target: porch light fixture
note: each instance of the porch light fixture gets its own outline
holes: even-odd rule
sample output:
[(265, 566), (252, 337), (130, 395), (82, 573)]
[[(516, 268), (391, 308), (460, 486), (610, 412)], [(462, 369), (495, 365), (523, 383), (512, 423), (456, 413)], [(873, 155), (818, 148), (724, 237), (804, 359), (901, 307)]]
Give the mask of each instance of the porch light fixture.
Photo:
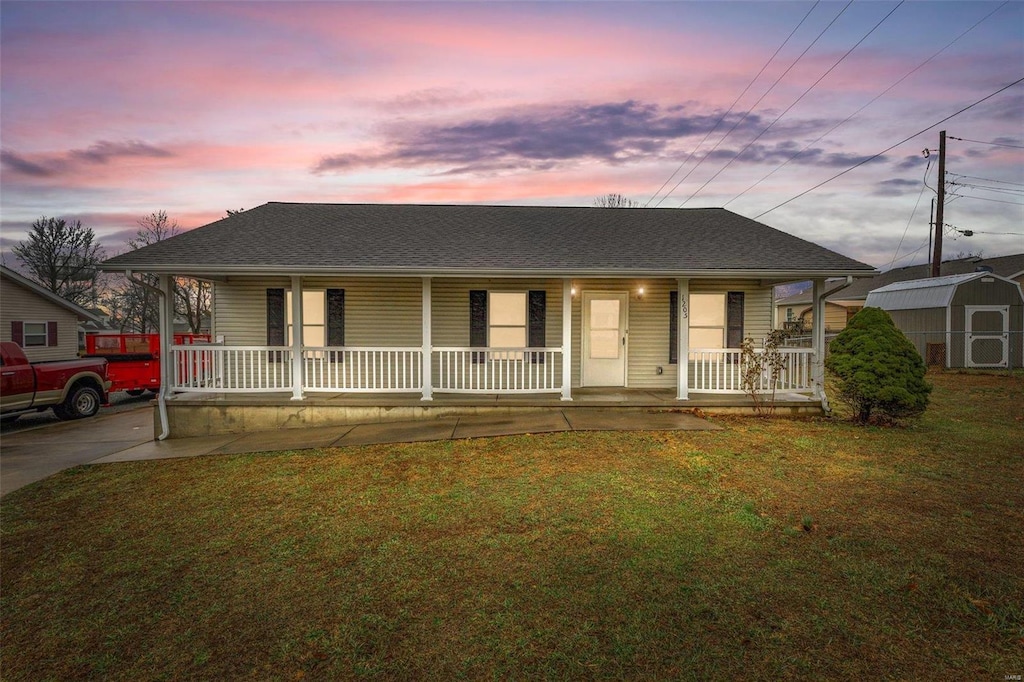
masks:
[(642, 286), (638, 288), (637, 293), (637, 299), (641, 301), (644, 297), (645, 292), (645, 288)]
[(570, 291), (571, 297), (575, 298), (577, 294), (577, 290), (575, 286), (572, 286)]

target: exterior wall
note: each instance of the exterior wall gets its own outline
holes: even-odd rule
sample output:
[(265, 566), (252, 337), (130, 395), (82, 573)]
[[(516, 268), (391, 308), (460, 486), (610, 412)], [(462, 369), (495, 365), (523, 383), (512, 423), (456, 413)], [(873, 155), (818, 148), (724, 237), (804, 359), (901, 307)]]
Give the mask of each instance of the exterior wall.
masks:
[[(927, 309), (903, 310), (887, 311), (896, 325), (915, 346), (922, 357), (927, 360), (927, 344), (945, 344), (947, 340), (945, 332), (946, 326), (946, 308), (941, 308)], [(954, 353), (954, 361), (951, 366), (963, 366), (962, 352), (961, 348), (959, 364), (956, 364), (956, 343), (950, 346)]]
[(52, 360), (63, 360), (78, 357), (78, 319), (75, 314), (23, 287), (3, 278), (0, 311), (0, 341), (12, 341), (11, 321), (47, 322), (52, 321), (57, 322), (58, 336), (58, 345), (53, 347), (33, 347), (24, 349), (27, 357), (32, 362)]
[[(825, 317), (826, 331), (831, 332), (836, 332), (846, 328), (847, 322), (847, 308), (828, 301), (826, 301), (826, 313)], [(809, 331), (813, 328), (813, 310), (811, 306), (802, 304), (794, 307), (794, 318), (797, 319), (803, 318), (805, 325), (805, 329)], [(782, 311), (782, 320), (785, 321), (785, 309), (783, 306)]]
[[(627, 385), (636, 388), (675, 388), (678, 366), (669, 364), (669, 293), (676, 289), (676, 280), (578, 279), (573, 281), (577, 292), (572, 302), (572, 386), (580, 387), (582, 292), (587, 291), (629, 292), (628, 315)], [(349, 346), (417, 346), (421, 344), (421, 278), (321, 277), (303, 279), (303, 289), (345, 288), (345, 341)], [(562, 346), (562, 279), (530, 279), (484, 278), (472, 279), (434, 278), (432, 282), (432, 345), (469, 347), (469, 290), (515, 291), (546, 290), (546, 344), (550, 347)], [(227, 345), (266, 345), (266, 288), (290, 288), (289, 278), (232, 278), (226, 283), (216, 283), (214, 301), (214, 334), (222, 336)], [(690, 281), (690, 293), (722, 293), (739, 290), (745, 293), (744, 334), (759, 341), (772, 329), (772, 290), (755, 280), (695, 280)], [(646, 289), (643, 299), (637, 299), (637, 291), (642, 286)]]
[(989, 305), (1009, 306), (1009, 316), (1010, 344), (1008, 361), (1012, 367), (1022, 367), (1022, 363), (1024, 327), (1024, 303), (1020, 289), (1007, 282), (999, 280), (986, 283), (979, 279), (961, 284), (957, 289), (951, 302), (950, 321), (952, 336), (952, 367), (966, 367), (966, 349), (964, 336), (966, 332), (966, 306)]
[[(312, 278), (303, 278), (303, 289), (345, 288), (345, 342), (351, 346), (418, 346), (421, 342), (421, 283), (419, 278)], [(232, 278), (229, 283), (215, 283), (213, 334), (223, 337), (227, 345), (265, 345), (267, 339), (266, 288), (291, 288), (291, 278)]]

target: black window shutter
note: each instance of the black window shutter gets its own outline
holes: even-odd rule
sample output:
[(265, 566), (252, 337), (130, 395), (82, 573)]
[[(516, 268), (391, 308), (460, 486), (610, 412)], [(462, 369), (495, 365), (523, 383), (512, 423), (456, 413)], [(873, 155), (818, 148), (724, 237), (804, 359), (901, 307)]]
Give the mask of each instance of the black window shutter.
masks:
[[(528, 294), (528, 347), (541, 348), (546, 346), (546, 290), (531, 290)], [(544, 364), (544, 353), (530, 353), (531, 362), (535, 364)]]
[(744, 324), (744, 308), (745, 292), (728, 292), (727, 297), (727, 339), (726, 348), (740, 348), (743, 340)]
[(22, 347), (24, 347), (24, 321), (11, 321), (11, 329), (12, 341)]
[(54, 347), (58, 345), (58, 323), (55, 321), (49, 321), (46, 323), (47, 329), (47, 346)]
[[(285, 290), (281, 288), (266, 290), (267, 306), (267, 346), (284, 346), (286, 337), (285, 328)], [(269, 354), (271, 362), (281, 362), (282, 358), (280, 352), (273, 352)]]
[(669, 332), (669, 364), (678, 364), (678, 329), (679, 295), (679, 291), (670, 291)]
[(327, 289), (326, 294), (327, 316), (327, 346), (345, 346), (345, 289)]
[[(470, 347), (487, 347), (487, 290), (469, 290), (470, 328)], [(485, 353), (472, 353), (472, 361), (475, 365), (484, 361)]]

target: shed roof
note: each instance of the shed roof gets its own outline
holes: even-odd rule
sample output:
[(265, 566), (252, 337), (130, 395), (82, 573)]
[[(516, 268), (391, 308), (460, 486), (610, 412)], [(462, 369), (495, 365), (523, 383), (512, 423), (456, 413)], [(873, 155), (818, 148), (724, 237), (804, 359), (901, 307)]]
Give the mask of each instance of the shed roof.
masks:
[(964, 283), (984, 277), (989, 277), (1010, 283), (1016, 286), (1016, 282), (989, 272), (982, 271), (941, 277), (896, 282), (874, 290), (869, 293), (865, 302), (866, 307), (877, 307), (886, 310), (897, 310), (943, 308), (948, 307), (958, 287)]
[(471, 274), (614, 275), (657, 274), (684, 276), (695, 274), (774, 276), (871, 275), (873, 267), (724, 209), (600, 209), (587, 207), (324, 204), (272, 202), (106, 261), (102, 267), (107, 270), (131, 269), (150, 272), (231, 274), (251, 271), (286, 273), (335, 272), (373, 274), (467, 275)]

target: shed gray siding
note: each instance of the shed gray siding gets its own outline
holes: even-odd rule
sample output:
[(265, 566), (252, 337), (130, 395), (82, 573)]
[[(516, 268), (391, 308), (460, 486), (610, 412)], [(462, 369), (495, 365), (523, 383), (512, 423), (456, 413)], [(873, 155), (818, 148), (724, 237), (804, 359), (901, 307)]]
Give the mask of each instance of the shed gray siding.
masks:
[[(930, 308), (928, 309), (896, 310), (888, 312), (897, 326), (915, 346), (923, 359), (928, 360), (927, 349), (927, 344), (946, 344), (946, 308)], [(961, 367), (963, 353), (961, 347), (960, 359)]]

